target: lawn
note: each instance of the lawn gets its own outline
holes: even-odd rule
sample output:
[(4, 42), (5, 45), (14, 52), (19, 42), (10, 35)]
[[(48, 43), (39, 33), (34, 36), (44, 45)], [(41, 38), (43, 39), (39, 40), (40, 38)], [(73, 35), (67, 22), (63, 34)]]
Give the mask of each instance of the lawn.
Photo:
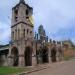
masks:
[(9, 67), (0, 67), (0, 75), (11, 75), (19, 73), (24, 72), (28, 70), (27, 68), (21, 68)]

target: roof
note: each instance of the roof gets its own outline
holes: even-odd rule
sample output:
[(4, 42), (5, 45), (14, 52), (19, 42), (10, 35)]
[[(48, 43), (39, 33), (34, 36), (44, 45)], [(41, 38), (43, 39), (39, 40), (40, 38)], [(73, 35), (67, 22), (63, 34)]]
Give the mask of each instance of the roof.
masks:
[(5, 47), (10, 45), (8, 44), (4, 45), (0, 45), (0, 48)]
[(29, 5), (24, 2), (26, 1), (22, 1), (20, 0), (20, 1), (17, 5), (12, 8), (12, 9), (16, 9), (15, 8), (20, 6), (20, 4), (24, 4), (26, 6), (28, 6), (26, 7), (33, 10), (33, 8), (29, 6)]
[(0, 45), (0, 51), (9, 49), (9, 44), (5, 44), (7, 45)]

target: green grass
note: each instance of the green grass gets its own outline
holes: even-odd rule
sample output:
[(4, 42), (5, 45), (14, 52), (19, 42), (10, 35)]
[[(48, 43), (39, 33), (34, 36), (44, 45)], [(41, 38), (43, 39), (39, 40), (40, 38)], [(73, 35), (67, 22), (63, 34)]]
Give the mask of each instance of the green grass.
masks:
[(23, 72), (27, 71), (29, 69), (24, 68), (20, 68), (10, 67), (0, 67), (0, 75), (11, 75)]

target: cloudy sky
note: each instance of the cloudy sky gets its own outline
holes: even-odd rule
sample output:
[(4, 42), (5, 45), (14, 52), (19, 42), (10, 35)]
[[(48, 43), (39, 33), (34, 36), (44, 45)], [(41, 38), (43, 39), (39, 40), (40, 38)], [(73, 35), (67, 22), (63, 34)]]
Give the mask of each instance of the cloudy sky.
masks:
[[(39, 28), (37, 27), (42, 24), (43, 25), (45, 30), (46, 30), (46, 33), (49, 37), (50, 38), (57, 40), (71, 39), (75, 44), (75, 0), (26, 0), (26, 4), (27, 3), (31, 6), (33, 7), (34, 11), (33, 18), (34, 16), (34, 30)], [(2, 0), (0, 3), (0, 44), (7, 44), (9, 42), (11, 35), (10, 37), (11, 31), (10, 33), (11, 21), (11, 11), (12, 7), (18, 3), (20, 1), (18, 0)]]

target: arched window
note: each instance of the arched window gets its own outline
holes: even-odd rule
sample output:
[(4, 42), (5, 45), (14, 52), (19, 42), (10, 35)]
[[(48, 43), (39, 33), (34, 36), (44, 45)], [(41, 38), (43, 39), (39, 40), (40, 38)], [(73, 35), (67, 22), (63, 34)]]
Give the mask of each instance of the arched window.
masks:
[(27, 17), (28, 16), (29, 12), (27, 8), (26, 13)]
[(15, 20), (17, 23), (18, 17), (18, 10), (17, 9), (14, 11), (15, 15)]
[(14, 11), (16, 16), (17, 14), (18, 16), (18, 10), (17, 9)]
[(28, 17), (29, 11), (30, 10), (26, 9), (26, 16), (27, 22), (29, 19), (29, 15)]
[(32, 35), (32, 31), (30, 31), (30, 35)]

